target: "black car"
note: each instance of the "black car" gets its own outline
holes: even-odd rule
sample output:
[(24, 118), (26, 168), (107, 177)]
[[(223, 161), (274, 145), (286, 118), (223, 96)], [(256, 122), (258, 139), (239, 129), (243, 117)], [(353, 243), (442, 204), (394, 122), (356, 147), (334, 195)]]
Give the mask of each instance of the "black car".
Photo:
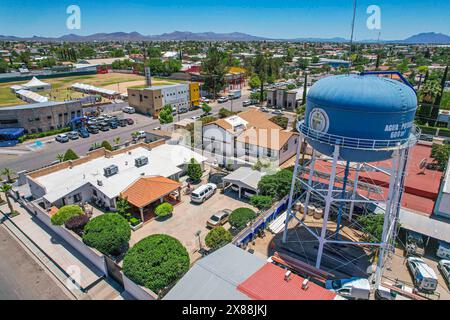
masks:
[(128, 122), (127, 123), (126, 119), (122, 119), (118, 121), (118, 125), (121, 127), (123, 127), (127, 126)]
[(88, 126), (87, 129), (88, 132), (92, 134), (96, 134), (99, 133), (99, 130), (97, 126)]
[(129, 118), (126, 118), (128, 119), (124, 119), (127, 121), (128, 125), (133, 125), (134, 124), (134, 120)]
[(90, 136), (89, 132), (85, 129), (82, 129), (78, 130), (79, 135), (83, 138), (88, 138)]

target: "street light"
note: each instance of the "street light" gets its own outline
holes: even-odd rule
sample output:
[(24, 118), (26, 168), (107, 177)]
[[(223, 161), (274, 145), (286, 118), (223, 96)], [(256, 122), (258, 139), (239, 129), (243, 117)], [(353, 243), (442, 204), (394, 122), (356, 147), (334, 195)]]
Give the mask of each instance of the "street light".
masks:
[(200, 230), (196, 232), (195, 235), (196, 236), (198, 237), (199, 245), (199, 251), (203, 250), (202, 249), (202, 245), (200, 236), (201, 234), (201, 230)]

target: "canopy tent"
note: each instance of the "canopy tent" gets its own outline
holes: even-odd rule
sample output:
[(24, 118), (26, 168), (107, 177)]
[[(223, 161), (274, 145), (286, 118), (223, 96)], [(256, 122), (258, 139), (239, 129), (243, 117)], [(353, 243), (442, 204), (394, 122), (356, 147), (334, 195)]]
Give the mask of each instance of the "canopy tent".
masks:
[(85, 84), (80, 83), (76, 83), (71, 86), (73, 90), (81, 92), (88, 93), (98, 94), (109, 97), (115, 97), (120, 96), (120, 93), (113, 90), (110, 90)]
[(14, 85), (10, 87), (11, 90), (16, 93), (21, 90), (26, 90), (35, 92), (36, 91), (50, 90), (51, 88), (51, 84), (50, 84), (43, 82), (35, 77), (33, 77), (28, 83), (21, 85)]
[(18, 90), (16, 93), (21, 99), (29, 103), (37, 103), (48, 102), (48, 98), (40, 95), (34, 92), (27, 90), (25, 90), (21, 89), (23, 90)]

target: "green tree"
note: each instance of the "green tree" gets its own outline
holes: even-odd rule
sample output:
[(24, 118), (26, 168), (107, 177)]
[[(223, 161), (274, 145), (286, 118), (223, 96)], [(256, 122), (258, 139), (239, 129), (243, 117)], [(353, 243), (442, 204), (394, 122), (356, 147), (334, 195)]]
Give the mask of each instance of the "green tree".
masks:
[(203, 114), (208, 114), (210, 111), (211, 113), (212, 107), (210, 106), (206, 103), (202, 103), (202, 107), (201, 105), (202, 111), (205, 113)]
[(273, 203), (273, 198), (269, 196), (255, 195), (250, 198), (250, 204), (260, 210), (265, 210), (270, 209)]
[(14, 173), (14, 171), (12, 169), (8, 168), (4, 168), (1, 172), (2, 175), (5, 176), (6, 176), (7, 180), (8, 183), (12, 183), (13, 181), (12, 176)]
[(211, 46), (208, 50), (205, 58), (202, 62), (202, 72), (205, 79), (203, 87), (212, 93), (213, 99), (217, 99), (216, 98), (218, 94), (225, 86), (225, 77), (227, 70), (227, 56), (225, 52), (221, 51), (215, 46)]
[(117, 211), (122, 217), (126, 217), (127, 216), (128, 212), (131, 208), (131, 207), (127, 199), (125, 198), (119, 198), (116, 203), (116, 207)]
[(157, 206), (155, 210), (155, 214), (160, 218), (164, 218), (172, 214), (174, 209), (172, 205), (166, 202)]
[(189, 270), (190, 262), (188, 253), (185, 247), (176, 239), (168, 235), (156, 234), (143, 239), (133, 246), (126, 254), (123, 263), (123, 272), (127, 277), (139, 285), (144, 286), (156, 293), (175, 282)]
[(192, 158), (189, 163), (187, 169), (187, 174), (190, 179), (195, 183), (198, 183), (200, 180), (203, 174), (202, 168), (200, 164), (193, 158)]
[(221, 226), (213, 229), (207, 234), (205, 238), (205, 242), (208, 247), (213, 250), (217, 249), (232, 241), (233, 237), (231, 233), (223, 227)]
[(380, 242), (382, 238), (383, 227), (384, 219), (384, 214), (371, 214), (369, 215), (362, 215), (357, 218), (358, 223), (360, 224), (365, 234), (364, 238), (368, 241), (373, 242)]
[(119, 145), (121, 140), (121, 138), (119, 137), (117, 137), (113, 139), (113, 141), (115, 145)]
[(64, 155), (64, 157), (63, 161), (75, 160), (79, 158), (77, 154), (71, 149), (68, 149)]
[(253, 75), (250, 79), (248, 85), (249, 85), (251, 89), (256, 89), (261, 87), (261, 81), (258, 76), (259, 75)]
[(102, 140), (101, 147), (105, 149), (105, 150), (112, 151), (113, 149), (111, 145), (108, 141), (104, 140), (103, 142)]
[(84, 229), (84, 233), (82, 239), (85, 244), (96, 249), (104, 254), (115, 256), (119, 256), (121, 254), (127, 249), (129, 241), (131, 237), (131, 229), (127, 220), (118, 214), (114, 213), (106, 213), (95, 218), (88, 222)]
[(1, 59), (0, 60), (0, 73), (4, 73), (8, 72), (9, 68), (8, 64), (5, 60)]
[(433, 144), (431, 153), (431, 157), (434, 159), (437, 164), (440, 171), (445, 171), (449, 160), (450, 154), (450, 145), (448, 144)]
[(64, 154), (57, 154), (56, 158), (59, 162), (63, 162), (64, 160)]
[(167, 105), (163, 107), (159, 114), (159, 118), (160, 124), (165, 124), (172, 123), (174, 119), (173, 116), (173, 112), (172, 107), (171, 105)]
[(256, 213), (252, 210), (248, 208), (238, 208), (231, 213), (229, 218), (229, 222), (231, 226), (237, 229), (240, 229), (246, 226), (250, 221), (256, 217)]
[(79, 216), (84, 214), (83, 210), (77, 205), (66, 205), (68, 206), (64, 206), (58, 210), (56, 214), (54, 214), (51, 218), (51, 223), (54, 225), (59, 226), (63, 225), (66, 221), (75, 216)]
[(254, 64), (254, 68), (255, 72), (260, 80), (260, 87), (259, 100), (261, 105), (262, 105), (265, 99), (264, 98), (264, 83), (268, 81), (268, 64), (267, 59), (264, 54), (263, 55), (260, 51), (255, 58)]
[(266, 196), (270, 196), (276, 200), (280, 200), (289, 193), (292, 181), (292, 177), (293, 173), (289, 170), (283, 169), (272, 175), (264, 175), (258, 184), (258, 189), (260, 190), (260, 194)]
[(225, 108), (221, 108), (218, 113), (220, 119), (226, 118), (231, 116), (237, 113), (234, 112), (231, 112), (231, 111)]
[(160, 48), (156, 47), (151, 47), (147, 49), (147, 52), (148, 58), (161, 58), (162, 54)]
[(5, 194), (5, 198), (7, 202), (8, 207), (11, 214), (13, 214), (15, 211), (12, 205), (10, 198), (9, 198), (7, 193), (12, 189), (12, 186), (8, 184), (3, 184), (0, 188), (0, 192), (1, 192)]

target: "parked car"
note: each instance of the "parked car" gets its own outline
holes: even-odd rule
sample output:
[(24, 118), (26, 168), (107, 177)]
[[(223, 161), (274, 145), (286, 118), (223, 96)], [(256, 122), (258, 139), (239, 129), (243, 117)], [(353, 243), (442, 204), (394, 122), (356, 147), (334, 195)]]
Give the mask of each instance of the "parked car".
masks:
[(69, 138), (68, 135), (64, 134), (58, 134), (55, 138), (55, 140), (61, 143), (64, 143), (69, 142)]
[(146, 134), (145, 131), (138, 131), (136, 135), (136, 138), (141, 139), (146, 138)]
[(118, 121), (118, 125), (121, 127), (126, 127), (128, 123), (127, 122), (125, 119), (121, 119)]
[(205, 103), (210, 103), (210, 100), (205, 97), (201, 97), (200, 102)]
[(196, 121), (201, 119), (201, 116), (197, 115), (196, 116), (192, 116), (191, 119)]
[(134, 120), (130, 118), (127, 118), (125, 119), (128, 125), (133, 125), (134, 124)]
[(210, 217), (207, 222), (207, 226), (212, 228), (224, 225), (228, 220), (229, 216), (230, 215), (232, 211), (228, 209), (225, 209), (221, 210)]
[(260, 109), (262, 112), (266, 112), (267, 113), (271, 111), (265, 107), (263, 107)]
[(135, 113), (135, 108), (131, 107), (125, 107), (121, 110), (125, 113), (131, 114)]
[(79, 129), (78, 131), (79, 135), (83, 138), (88, 138), (90, 136), (89, 132), (85, 129)]
[(243, 104), (243, 107), (251, 106), (252, 104), (251, 100), (247, 100), (243, 101), (242, 106)]
[(114, 121), (113, 121), (109, 123), (110, 128), (113, 129), (117, 129), (118, 127), (118, 122)]
[(229, 98), (227, 97), (221, 97), (216, 101), (219, 103), (225, 103), (229, 101)]
[(97, 126), (88, 126), (87, 129), (88, 132), (92, 134), (96, 134), (99, 133), (99, 130)]
[(450, 260), (448, 260), (442, 259), (444, 260), (440, 260), (438, 264), (438, 268), (447, 284), (450, 290)]
[(436, 290), (438, 282), (437, 277), (433, 269), (428, 265), (426, 263), (423, 259), (416, 257), (407, 257), (407, 266), (412, 276), (415, 287), (421, 291), (432, 293)]
[(102, 122), (98, 124), (98, 126), (99, 130), (104, 131), (109, 131), (109, 127), (110, 128), (107, 122)]
[(70, 140), (75, 140), (79, 139), (79, 135), (77, 131), (72, 131), (67, 134), (67, 135)]
[(207, 200), (212, 197), (217, 189), (217, 185), (216, 185), (212, 183), (208, 183), (198, 188), (191, 193), (191, 201), (195, 203), (203, 203)]
[(284, 115), (284, 112), (280, 110), (276, 110), (272, 112), (274, 113), (272, 114), (279, 115)]
[(334, 291), (339, 295), (346, 298), (351, 299), (361, 299), (368, 300), (370, 295), (370, 284), (368, 280), (364, 278), (353, 277), (348, 279), (331, 280), (327, 280), (325, 284), (326, 289)]
[(188, 108), (183, 107), (179, 109), (179, 113), (182, 114), (183, 113), (187, 113), (189, 111)]

